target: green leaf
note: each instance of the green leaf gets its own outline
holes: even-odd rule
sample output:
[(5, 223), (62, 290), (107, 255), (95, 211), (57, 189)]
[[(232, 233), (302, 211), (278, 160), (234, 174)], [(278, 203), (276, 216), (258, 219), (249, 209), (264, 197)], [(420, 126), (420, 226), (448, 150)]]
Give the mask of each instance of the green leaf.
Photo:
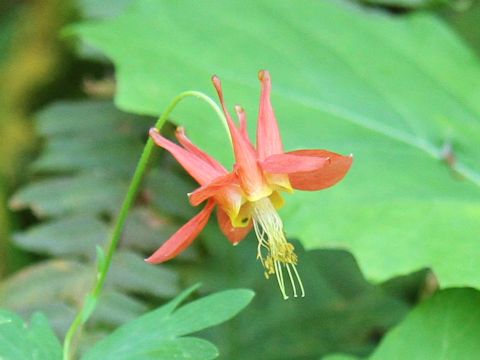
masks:
[(97, 219), (89, 215), (80, 215), (78, 216), (68, 217), (34, 226), (23, 232), (15, 234), (14, 239), (15, 243), (19, 246), (30, 251), (43, 254), (47, 254), (55, 256), (73, 256), (71, 255), (93, 258), (95, 251), (95, 246), (104, 243), (108, 235), (108, 229), (104, 223)]
[[(82, 101), (58, 101), (46, 107), (37, 113), (36, 117), (38, 124), (38, 130), (40, 134), (46, 137), (56, 137), (68, 140), (77, 140), (78, 137), (82, 137), (100, 139), (126, 133), (130, 130), (140, 131), (144, 125), (140, 120), (141, 118), (118, 110), (111, 101), (103, 101), (86, 100)], [(113, 166), (117, 164), (110, 164)]]
[(416, 9), (423, 8), (432, 7), (436, 5), (444, 5), (453, 1), (451, 0), (358, 0), (364, 3), (373, 5), (390, 6), (396, 7)]
[(218, 355), (218, 351), (214, 345), (205, 340), (197, 338), (187, 338), (178, 338), (170, 340), (166, 340), (162, 343), (160, 348), (150, 351), (137, 353), (132, 356), (128, 356), (121, 359), (138, 360), (160, 360), (183, 359), (193, 359), (204, 360), (215, 359)]
[(104, 326), (107, 325), (111, 328), (121, 325), (136, 318), (147, 311), (148, 307), (141, 301), (118, 291), (114, 291), (106, 289), (101, 296), (99, 303), (93, 314), (91, 321)]
[(145, 125), (141, 118), (126, 114), (117, 110), (111, 102), (101, 101), (86, 101), (82, 102), (59, 102), (45, 108), (37, 114), (39, 131), (49, 139), (44, 150), (39, 158), (33, 165), (33, 169), (37, 171), (65, 171), (80, 170), (87, 171), (96, 168), (108, 173), (118, 173), (130, 175), (137, 162), (143, 147), (140, 136), (137, 138), (131, 135), (145, 134)]
[(392, 360), (409, 359), (413, 360), (436, 359), (453, 359), (472, 360), (477, 359), (480, 352), (480, 292), (472, 289), (465, 288), (461, 289), (450, 289), (439, 292), (413, 310), (398, 326), (388, 333), (369, 360), (380, 360), (387, 359)]
[(342, 354), (333, 354), (321, 358), (321, 360), (358, 360), (359, 358), (353, 356)]
[(155, 310), (154, 315), (162, 318), (167, 316), (169, 315), (184, 301), (194, 292), (200, 288), (200, 284), (196, 284), (191, 286), (178, 295), (173, 299), (171, 301), (164, 305), (159, 309)]
[(180, 336), (195, 332), (203, 329), (217, 325), (235, 316), (241, 310), (249, 304), (255, 294), (249, 290), (228, 290), (213, 294), (201, 299), (186, 305), (182, 307), (172, 314), (170, 321), (175, 324), (173, 329), (173, 334)]
[(84, 17), (89, 18), (104, 18), (113, 17), (118, 15), (124, 11), (124, 9), (132, 3), (132, 0), (104, 0), (100, 2), (95, 0), (78, 0), (77, 2), (80, 9)]
[(2, 320), (0, 324), (0, 358), (7, 360), (16, 360), (20, 359), (25, 360), (53, 360), (62, 358), (62, 349), (59, 341), (56, 337), (48, 323), (47, 319), (42, 314), (38, 313), (33, 315), (28, 327), (18, 315), (6, 310), (0, 310), (0, 317)]
[[(49, 324), (48, 320), (42, 313), (34, 313), (30, 323), (29, 340), (32, 344), (31, 350), (33, 355), (32, 358), (36, 360), (43, 358), (52, 360), (56, 358), (60, 359), (62, 349), (58, 338), (57, 338)], [(34, 348), (37, 351), (32, 351)]]
[(84, 296), (91, 287), (93, 276), (92, 269), (75, 261), (51, 260), (35, 264), (25, 268), (3, 280), (0, 287), (0, 306), (13, 310), (27, 318), (37, 311), (41, 311), (49, 320), (56, 333), (60, 334), (65, 333), (72, 321), (76, 311), (75, 307), (83, 300)]
[(442, 16), (446, 21), (461, 37), (466, 43), (470, 45), (477, 55), (480, 55), (480, 30), (472, 31), (472, 27), (480, 21), (480, 2), (476, 1), (463, 1), (455, 0), (453, 6), (455, 11), (451, 11), (451, 8), (446, 8), (441, 13)]
[(114, 260), (107, 279), (108, 283), (117, 288), (125, 291), (143, 294), (149, 294), (161, 297), (171, 297), (179, 293), (178, 282), (178, 277), (176, 273), (162, 266), (153, 266), (145, 262), (143, 258), (133, 252), (127, 251), (118, 251), (115, 255)]
[[(244, 105), (250, 118), (254, 118), (258, 105), (259, 85), (255, 75), (261, 67), (271, 70), (273, 81), (272, 99), (283, 135), (286, 149), (325, 148), (356, 156), (353, 168), (345, 180), (333, 189), (314, 193), (297, 193), (287, 198), (287, 204), (281, 212), (288, 235), (299, 239), (308, 248), (337, 247), (352, 250), (367, 278), (379, 281), (427, 267), (433, 268), (442, 286), (480, 286), (480, 248), (473, 234), (480, 233), (480, 122), (480, 68), (478, 60), (446, 26), (432, 15), (420, 13), (398, 18), (358, 7), (344, 1), (219, 1), (211, 0), (206, 2), (141, 0), (115, 20), (80, 25), (70, 30), (106, 53), (116, 65), (119, 86), (116, 101), (121, 108), (138, 113), (157, 115), (176, 94), (187, 89), (195, 89), (214, 94), (208, 79), (215, 73), (223, 78), (227, 103)], [(227, 164), (231, 158), (231, 151), (223, 128), (209, 107), (189, 99), (171, 116), (176, 122), (185, 126), (194, 141)], [(445, 158), (452, 150), (456, 161), (448, 163)]]
[(99, 212), (104, 211), (115, 213), (120, 205), (128, 185), (125, 181), (114, 176), (95, 174), (83, 174), (83, 175), (59, 177), (35, 182), (28, 185), (19, 191), (11, 198), (10, 206), (15, 209), (20, 209), (30, 207), (38, 217), (55, 216), (77, 213)]
[(234, 316), (247, 305), (253, 297), (253, 292), (249, 290), (229, 290), (206, 297), (186, 305), (174, 311), (175, 307), (195, 288), (191, 288), (182, 294), (170, 303), (158, 309), (148, 313), (126, 324), (101, 341), (84, 355), (81, 360), (96, 359), (170, 359), (174, 358), (188, 359), (199, 350), (198, 359), (214, 359), (217, 354), (216, 348), (211, 344), (194, 338), (178, 338), (182, 336), (223, 322)]
[[(87, 170), (95, 166), (103, 167), (111, 171), (119, 169), (125, 173), (130, 171), (135, 165), (141, 152), (142, 147), (140, 143), (132, 143), (131, 138), (127, 136), (122, 137), (104, 138), (100, 139), (93, 137), (89, 139), (55, 138), (49, 142), (41, 157), (31, 167), (37, 171), (69, 171), (78, 169), (83, 170)], [(117, 164), (114, 168), (109, 166), (113, 163)]]
[(97, 305), (98, 299), (90, 294), (88, 294), (85, 299), (82, 309), (81, 314), (82, 324), (86, 323), (87, 319), (88, 320), (95, 309)]
[(192, 217), (196, 211), (192, 208), (184, 194), (191, 192), (194, 188), (194, 186), (184, 178), (173, 172), (162, 169), (153, 169), (148, 175), (146, 187), (152, 194), (152, 202), (158, 209), (168, 214), (184, 217)]
[(93, 279), (93, 274), (89, 268), (77, 262), (61, 260), (51, 260), (28, 267), (4, 280), (1, 284), (0, 291), (0, 305), (12, 309), (25, 311), (37, 308), (41, 305), (47, 305), (60, 299), (68, 302), (73, 303), (83, 296), (90, 287)]
[[(167, 222), (157, 214), (155, 210), (142, 207), (138, 207), (131, 212), (128, 218), (124, 234), (124, 244), (132, 249), (140, 250), (144, 253), (148, 253), (157, 248), (171, 236), (178, 228), (178, 222)], [(156, 197), (163, 198), (163, 195), (152, 193)], [(188, 214), (183, 214), (182, 218), (186, 215), (188, 216)], [(189, 213), (192, 209), (188, 209)], [(161, 202), (161, 200), (156, 201)]]

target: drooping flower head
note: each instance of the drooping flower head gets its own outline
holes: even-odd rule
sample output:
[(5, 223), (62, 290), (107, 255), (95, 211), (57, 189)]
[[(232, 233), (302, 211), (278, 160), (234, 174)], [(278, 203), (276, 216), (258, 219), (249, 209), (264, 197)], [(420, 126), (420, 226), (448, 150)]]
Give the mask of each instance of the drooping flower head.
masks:
[(304, 296), (305, 292), (296, 267), (298, 259), (293, 245), (286, 240), (282, 221), (276, 210), (284, 204), (281, 192), (291, 192), (295, 189), (309, 191), (325, 189), (335, 184), (343, 178), (352, 164), (352, 157), (339, 154), (325, 150), (298, 150), (285, 153), (278, 126), (270, 100), (271, 86), (271, 79), (268, 71), (263, 70), (258, 73), (261, 84), (261, 92), (257, 128), (256, 147), (252, 144), (247, 131), (246, 113), (239, 105), (235, 107), (238, 124), (232, 119), (224, 100), (220, 79), (213, 75), (212, 80), (218, 94), (226, 119), (231, 136), (235, 160), (234, 168), (230, 172), (217, 161), (197, 147), (188, 139), (182, 127), (177, 128), (176, 135), (180, 145), (174, 143), (165, 138), (155, 129), (150, 129), (150, 135), (156, 144), (170, 152), (184, 168), (201, 185), (189, 195), (190, 202), (194, 207), (205, 202), (204, 208), (172, 236), (152, 255), (146, 261), (153, 263), (160, 263), (175, 257), (189, 246), (206, 225), (212, 212), (216, 206), (218, 223), (222, 232), (235, 246), (254, 228), (258, 241), (257, 257), (264, 267), (266, 278), (275, 275), (284, 299), (288, 298), (284, 281), (290, 281), (294, 296)]

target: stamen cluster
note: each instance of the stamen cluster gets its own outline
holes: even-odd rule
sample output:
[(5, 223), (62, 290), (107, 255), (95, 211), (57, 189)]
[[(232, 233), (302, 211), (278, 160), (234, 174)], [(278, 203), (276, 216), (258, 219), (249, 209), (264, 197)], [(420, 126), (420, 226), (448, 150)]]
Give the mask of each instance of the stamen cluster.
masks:
[[(285, 234), (283, 228), (283, 223), (276, 210), (268, 198), (264, 198), (253, 203), (253, 215), (254, 229), (258, 240), (257, 257), (261, 262), (265, 270), (265, 275), (267, 279), (272, 275), (276, 275), (277, 280), (284, 299), (288, 299), (286, 292), (283, 271), (286, 268), (293, 291), (294, 297), (298, 296), (293, 273), (300, 287), (302, 297), (305, 296), (304, 288), (296, 267), (298, 259), (294, 251), (294, 246), (286, 240)], [(266, 251), (266, 255), (262, 254)]]

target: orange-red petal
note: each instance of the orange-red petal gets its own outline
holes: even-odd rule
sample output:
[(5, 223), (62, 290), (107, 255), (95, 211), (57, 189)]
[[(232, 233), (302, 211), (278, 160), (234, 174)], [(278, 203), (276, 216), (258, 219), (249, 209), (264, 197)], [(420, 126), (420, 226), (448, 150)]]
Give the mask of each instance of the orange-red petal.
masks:
[(217, 209), (217, 218), (220, 228), (222, 232), (234, 246), (237, 244), (246, 237), (246, 235), (251, 231), (253, 224), (251, 220), (248, 225), (244, 227), (233, 227), (230, 219), (226, 212), (219, 207)]
[(228, 111), (225, 103), (220, 79), (216, 76), (212, 76), (212, 80), (218, 95), (222, 107), (226, 117), (227, 122), (231, 135), (237, 170), (236, 169), (242, 188), (245, 192), (247, 197), (250, 201), (254, 201), (269, 195), (270, 192), (264, 181), (263, 176), (257, 163), (257, 155), (252, 145), (247, 138), (244, 137), (234, 123)]
[(312, 191), (324, 189), (334, 185), (344, 177), (350, 168), (353, 160), (353, 156), (345, 156), (325, 150), (298, 150), (289, 153), (295, 155), (322, 158), (329, 158), (328, 162), (316, 170), (290, 173), (289, 176), (290, 182), (293, 188), (301, 190)]
[(192, 143), (190, 139), (186, 135), (184, 127), (178, 127), (175, 134), (178, 140), (183, 147), (187, 150), (206, 162), (219, 171), (226, 174), (227, 171), (218, 161), (209, 155)]
[(189, 194), (190, 203), (194, 206), (198, 205), (209, 198), (215, 196), (218, 192), (222, 190), (226, 187), (235, 183), (238, 181), (235, 173), (229, 173), (215, 179), (211, 182), (197, 189)]
[(225, 174), (226, 171), (223, 172), (213, 166), (208, 162), (199, 157), (193, 153), (186, 150), (180, 146), (170, 141), (161, 135), (160, 134), (157, 129), (153, 128), (149, 131), (150, 136), (156, 144), (170, 152), (191, 176), (199, 183), (203, 185), (208, 183), (217, 177)]
[(210, 201), (199, 213), (184, 225), (172, 236), (156, 251), (150, 257), (145, 260), (150, 263), (162, 263), (175, 257), (185, 250), (195, 239), (207, 224), (215, 205), (214, 201)]
[(269, 72), (266, 70), (261, 70), (258, 74), (259, 79), (261, 82), (261, 92), (257, 128), (257, 151), (259, 159), (263, 160), (271, 155), (283, 153), (283, 146), (277, 120), (276, 120), (270, 98), (271, 94), (271, 80)]
[(312, 156), (303, 156), (296, 153), (289, 152), (287, 153), (271, 155), (261, 162), (261, 166), (264, 171), (274, 174), (285, 174), (301, 172), (310, 172), (321, 168), (330, 161), (328, 157)]
[(241, 106), (237, 105), (235, 107), (235, 111), (239, 120), (240, 126), (239, 125), (239, 130), (241, 134), (249, 145), (251, 145), (253, 150), (253, 146), (250, 140), (248, 132), (246, 114), (244, 110)]

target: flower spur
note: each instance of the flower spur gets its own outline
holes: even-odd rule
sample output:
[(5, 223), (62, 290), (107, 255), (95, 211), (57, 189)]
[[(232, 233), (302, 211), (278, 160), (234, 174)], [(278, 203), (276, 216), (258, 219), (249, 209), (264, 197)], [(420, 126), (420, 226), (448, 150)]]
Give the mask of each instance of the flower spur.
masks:
[(189, 246), (206, 225), (215, 207), (220, 228), (224, 235), (235, 245), (245, 238), (253, 227), (258, 240), (257, 256), (264, 268), (266, 277), (276, 276), (283, 298), (288, 299), (285, 282), (287, 276), (291, 284), (294, 296), (305, 296), (304, 288), (296, 267), (298, 259), (294, 251), (294, 246), (286, 240), (282, 221), (277, 212), (283, 204), (282, 191), (291, 192), (295, 189), (309, 191), (321, 190), (332, 186), (341, 180), (348, 171), (352, 163), (352, 157), (339, 154), (325, 150), (299, 150), (284, 152), (281, 137), (270, 99), (271, 89), (271, 79), (268, 71), (261, 70), (258, 77), (261, 83), (261, 91), (256, 140), (256, 148), (252, 143), (247, 132), (247, 122), (244, 110), (239, 106), (234, 106), (239, 122), (238, 127), (234, 122), (225, 104), (220, 79), (213, 75), (212, 80), (217, 92), (225, 115), (232, 141), (235, 163), (231, 172), (227, 171), (220, 163), (193, 144), (187, 137), (182, 127), (177, 128), (176, 135), (180, 146), (165, 138), (155, 129), (150, 129), (150, 135), (156, 144), (170, 152), (183, 167), (201, 186), (189, 194), (189, 201), (194, 207), (206, 201), (204, 208), (174, 234), (152, 255), (146, 261), (153, 263), (160, 263), (175, 257)]

